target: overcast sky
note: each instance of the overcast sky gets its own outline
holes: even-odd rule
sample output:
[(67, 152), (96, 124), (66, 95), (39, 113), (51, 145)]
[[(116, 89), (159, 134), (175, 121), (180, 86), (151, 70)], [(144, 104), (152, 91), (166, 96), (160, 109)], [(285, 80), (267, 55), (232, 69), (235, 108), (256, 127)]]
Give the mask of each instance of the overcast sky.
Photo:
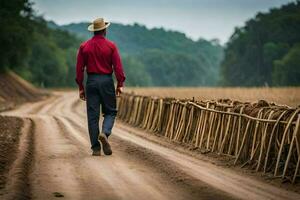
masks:
[(108, 20), (114, 22), (118, 22), (126, 24), (131, 24), (135, 22), (146, 25), (148, 28), (157, 27), (163, 27), (166, 29), (177, 30), (183, 32), (189, 37), (193, 39), (203, 38), (208, 39), (218, 38), (224, 44), (233, 32), (235, 26), (242, 26), (245, 21), (253, 17), (258, 11), (265, 12), (274, 7), (276, 7), (294, 0), (146, 0), (56, 0), (31, 0), (35, 3), (34, 8), (47, 19), (50, 19), (61, 25), (73, 22), (90, 21), (97, 17), (103, 17)]

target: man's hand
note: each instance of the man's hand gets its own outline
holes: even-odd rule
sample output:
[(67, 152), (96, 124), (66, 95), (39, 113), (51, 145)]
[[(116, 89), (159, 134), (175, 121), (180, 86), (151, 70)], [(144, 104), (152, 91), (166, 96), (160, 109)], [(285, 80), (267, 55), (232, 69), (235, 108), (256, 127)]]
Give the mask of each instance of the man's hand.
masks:
[(85, 96), (85, 92), (82, 88), (80, 91), (79, 89), (79, 98), (84, 101), (86, 100)]
[(117, 87), (116, 90), (116, 95), (117, 97), (120, 96), (120, 95), (123, 91), (123, 87)]

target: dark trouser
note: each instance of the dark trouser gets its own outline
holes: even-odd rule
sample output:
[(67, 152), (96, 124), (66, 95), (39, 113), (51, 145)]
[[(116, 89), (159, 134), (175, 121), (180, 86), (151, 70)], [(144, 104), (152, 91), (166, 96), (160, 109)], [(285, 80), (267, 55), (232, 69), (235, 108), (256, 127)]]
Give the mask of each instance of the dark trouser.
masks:
[(88, 125), (89, 134), (91, 143), (91, 148), (94, 150), (98, 150), (101, 148), (100, 144), (98, 140), (99, 130), (100, 106), (101, 104), (101, 110), (103, 114), (104, 118), (102, 125), (102, 130), (100, 131), (108, 136), (112, 133), (111, 132), (117, 112), (116, 107), (116, 98), (114, 85), (113, 80), (111, 75), (88, 74), (88, 78), (86, 84), (86, 93)]

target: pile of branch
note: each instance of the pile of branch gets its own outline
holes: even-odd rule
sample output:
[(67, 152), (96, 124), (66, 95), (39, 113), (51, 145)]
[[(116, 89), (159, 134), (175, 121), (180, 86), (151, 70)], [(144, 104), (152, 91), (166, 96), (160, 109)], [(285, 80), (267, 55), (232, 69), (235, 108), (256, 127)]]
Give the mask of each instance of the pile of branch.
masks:
[(280, 177), (293, 183), (299, 175), (300, 153), (300, 108), (294, 108), (272, 104), (265, 101), (261, 100), (256, 103), (245, 103), (223, 99), (215, 101), (209, 101), (179, 100), (172, 98), (161, 98), (128, 94), (123, 94), (118, 101), (118, 118), (123, 121), (133, 126), (139, 127), (164, 136), (173, 141), (184, 143), (196, 148), (207, 151), (234, 156), (235, 160), (235, 164), (239, 163), (243, 167), (247, 165), (251, 168), (264, 173), (271, 173), (275, 177)]

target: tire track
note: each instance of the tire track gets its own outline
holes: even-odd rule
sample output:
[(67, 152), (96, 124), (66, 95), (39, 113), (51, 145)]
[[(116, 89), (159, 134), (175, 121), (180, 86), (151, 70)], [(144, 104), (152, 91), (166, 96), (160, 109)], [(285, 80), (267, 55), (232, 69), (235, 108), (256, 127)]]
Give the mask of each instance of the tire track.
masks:
[(33, 134), (35, 129), (34, 125), (30, 119), (24, 119), (23, 122), (24, 122), (23, 127), (21, 131), (22, 133), (20, 139), (20, 143), (18, 148), (19, 150), (17, 158), (12, 165), (8, 175), (8, 181), (5, 188), (6, 194), (2, 195), (3, 199), (12, 200), (18, 199), (23, 200), (30, 199), (31, 195), (31, 189), (28, 183), (29, 181), (28, 177), (30, 170), (33, 158), (34, 140)]
[(76, 173), (76, 163), (85, 156), (83, 152), (67, 138), (61, 132), (58, 126), (53, 118), (48, 116), (39, 116), (32, 119), (36, 125), (36, 132), (35, 160), (32, 173), (30, 177), (30, 181), (32, 186), (32, 199), (50, 199), (55, 198), (53, 194), (54, 192), (58, 192), (64, 195), (68, 199), (81, 199), (81, 193), (80, 186), (78, 183)]
[[(125, 168), (130, 169), (129, 171), (137, 169), (143, 173), (139, 175), (139, 179), (148, 180), (144, 173), (147, 172), (147, 177), (150, 173), (153, 176), (164, 177), (159, 181), (168, 185), (172, 185), (177, 191), (176, 199), (210, 199), (214, 198), (221, 199), (232, 199), (229, 195), (211, 188), (206, 184), (188, 175), (179, 169), (159, 155), (155, 155), (152, 151), (130, 142), (126, 140), (122, 140), (117, 136), (112, 136), (111, 140), (111, 144), (113, 147), (117, 147), (114, 154), (116, 155), (114, 163), (119, 166), (118, 170), (111, 170), (109, 166), (102, 166), (101, 170), (106, 171), (105, 174), (111, 174), (108, 176), (101, 177), (106, 180), (106, 182), (112, 186), (116, 185), (115, 180), (118, 177), (117, 183), (124, 186), (123, 180), (132, 181), (132, 185), (137, 185), (140, 181), (137, 179), (131, 179), (136, 176), (137, 171), (129, 176), (129, 179), (127, 174), (130, 173)], [(57, 118), (59, 124), (61, 124), (70, 135), (78, 140), (77, 144), (83, 144), (82, 138), (74, 135), (84, 134), (88, 134), (84, 127), (76, 124), (76, 122), (71, 118), (61, 118)], [(126, 189), (123, 188), (115, 193), (121, 193), (118, 195), (129, 195), (127, 199), (136, 199), (136, 196), (131, 196), (125, 192), (133, 189), (128, 189), (126, 185)], [(163, 190), (158, 186), (154, 189), (149, 187), (146, 191), (151, 190), (151, 195), (152, 197), (156, 190), (166, 193), (164, 188)], [(157, 199), (169, 199), (158, 194), (156, 193)], [(151, 185), (147, 181), (141, 185)], [(120, 171), (120, 166), (124, 167), (124, 171)], [(85, 145), (86, 149), (89, 148), (89, 143)], [(141, 194), (146, 194), (144, 190)], [(77, 127), (75, 131), (73, 127)], [(129, 166), (128, 163), (132, 163)], [(112, 173), (116, 173), (116, 176)], [(178, 194), (180, 190), (180, 196)], [(97, 165), (96, 163), (92, 165)], [(137, 163), (139, 163), (137, 167)]]
[[(80, 199), (88, 197), (90, 199), (99, 199), (99, 197), (106, 199), (119, 199), (123, 198), (128, 199), (141, 199), (147, 192), (150, 199), (169, 199), (168, 195), (174, 197), (170, 191), (167, 196), (163, 193), (158, 192), (162, 185), (160, 185), (153, 189), (153, 185), (157, 184), (155, 180), (152, 185), (153, 177), (145, 183), (140, 180), (140, 176), (136, 176), (136, 173), (131, 173), (127, 171), (128, 167), (128, 163), (120, 158), (111, 161), (107, 160), (105, 166), (102, 166), (100, 177), (99, 174), (99, 169), (97, 165), (104, 164), (102, 161), (91, 158), (90, 154), (81, 150), (79, 152), (77, 146), (84, 146), (86, 150), (89, 148), (89, 144), (87, 140), (79, 134), (67, 120), (61, 116), (57, 116), (55, 119), (46, 115), (42, 115), (38, 114), (35, 121), (38, 125), (37, 134), (41, 138), (37, 138), (38, 141), (47, 141), (47, 147), (37, 144), (39, 151), (35, 152), (38, 158), (37, 162), (40, 166), (35, 168), (34, 176), (39, 178), (34, 178), (33, 185), (35, 185), (33, 194), (35, 194), (34, 199), (39, 199), (40, 197), (52, 198), (48, 195), (53, 191), (54, 192), (60, 188), (64, 193), (65, 195), (71, 199)], [(68, 177), (55, 171), (53, 165), (59, 165), (58, 163), (48, 160), (45, 154), (46, 152), (50, 155), (50, 159), (58, 160), (59, 159), (68, 159), (63, 162), (68, 168)], [(74, 162), (75, 158), (67, 150), (65, 142), (73, 146), (77, 149), (75, 154), (81, 157)], [(54, 176), (55, 177), (64, 177), (69, 180), (67, 184), (57, 181), (53, 176), (49, 176), (49, 172), (53, 171)], [(55, 105), (51, 106), (51, 110), (58, 110), (65, 103), (60, 103)], [(46, 178), (49, 182), (45, 183), (45, 175), (42, 175), (44, 170), (48, 172)], [(91, 188), (87, 188), (86, 185), (91, 185), (91, 184), (96, 186), (97, 190)], [(95, 174), (87, 173), (87, 171), (95, 171), (98, 175), (95, 180)], [(54, 144), (53, 141), (59, 141), (64, 144)], [(86, 180), (86, 177), (94, 178), (93, 181)], [(81, 193), (74, 193), (74, 188)], [(56, 187), (48, 187), (51, 183)], [(91, 194), (97, 194), (97, 197), (89, 195)], [(41, 183), (42, 187), (39, 186), (35, 183)], [(86, 191), (79, 190), (85, 187)], [(72, 196), (68, 195), (68, 193), (74, 194)], [(67, 186), (72, 184), (72, 188)], [(64, 152), (59, 150), (63, 148)], [(73, 142), (75, 138), (77, 142)], [(49, 146), (53, 146), (50, 150)], [(76, 169), (72, 167), (76, 165)], [(103, 188), (99, 187), (103, 184)], [(106, 194), (105, 190), (109, 190)], [(49, 190), (46, 190), (52, 188), (50, 192)]]
[(198, 179), (203, 181), (212, 186), (221, 190), (225, 192), (229, 192), (239, 198), (244, 199), (259, 199), (263, 198), (268, 199), (296, 199), (300, 198), (299, 194), (279, 189), (275, 187), (252, 179), (247, 177), (242, 177), (233, 173), (229, 170), (218, 168), (211, 164), (207, 163), (203, 163), (203, 161), (198, 161), (193, 158), (188, 157), (168, 148), (157, 145), (144, 139), (128, 133), (128, 132), (116, 127), (114, 129), (115, 135), (119, 138), (124, 141), (129, 141), (137, 145), (143, 146), (147, 146), (147, 149), (152, 151), (170, 161), (177, 164), (178, 168), (185, 169), (184, 171), (193, 177), (197, 177)]
[(7, 112), (8, 115), (17, 115), (30, 117), (34, 125), (35, 146), (34, 153), (35, 157), (31, 174), (29, 178), (32, 194), (32, 199), (55, 199), (54, 192), (58, 192), (64, 195), (65, 199), (184, 199), (231, 199), (235, 198), (248, 199), (298, 199), (299, 195), (291, 192), (286, 191), (252, 179), (238, 175), (231, 171), (183, 154), (166, 146), (162, 146), (118, 127), (114, 127), (113, 134), (110, 139), (114, 152), (112, 156), (91, 157), (84, 102), (78, 101), (77, 92), (56, 92), (54, 97), (41, 102), (30, 104), (11, 112)]
[[(88, 171), (92, 171), (96, 166), (101, 164), (101, 171), (105, 174), (98, 178), (103, 181), (110, 186), (110, 190), (114, 191), (113, 193), (117, 195), (117, 199), (127, 197), (124, 199), (141, 199), (145, 194), (149, 193), (149, 199), (168, 199), (170, 198), (163, 193), (167, 190), (168, 195), (171, 196), (171, 189), (167, 189), (166, 189), (166, 185), (162, 191), (161, 187), (161, 183), (153, 182), (153, 178), (148, 178), (144, 172), (146, 167), (141, 161), (138, 165), (136, 164), (138, 160), (128, 162), (129, 155), (124, 159), (120, 150), (118, 150), (115, 157), (115, 154), (112, 159), (108, 160), (104, 160), (94, 159), (86, 162), (91, 163), (85, 165)], [(84, 145), (85, 149), (89, 149), (89, 144), (86, 137), (78, 136), (83, 133), (87, 134), (87, 132), (83, 130), (83, 127), (79, 127), (80, 133), (76, 130), (72, 126), (75, 122), (65, 118), (61, 117), (57, 117), (56, 119), (64, 131), (68, 133), (73, 140), (77, 140), (77, 145)], [(181, 195), (176, 195), (176, 199), (186, 199), (186, 196), (183, 190)], [(118, 144), (117, 140), (112, 140), (112, 145), (117, 146)], [(86, 172), (81, 171), (77, 173), (81, 174)], [(147, 171), (152, 171), (148, 166)], [(152, 175), (157, 176), (157, 172)], [(191, 195), (188, 199), (193, 199)], [(132, 144), (127, 144), (125, 145), (129, 146)], [(90, 157), (88, 153), (86, 157)], [(133, 194), (132, 190), (136, 191)], [(158, 176), (156, 179), (160, 179)], [(162, 175), (159, 173), (160, 177)], [(137, 177), (137, 173), (139, 174)], [(127, 169), (132, 168), (129, 170)], [(163, 182), (167, 183), (166, 181)]]

